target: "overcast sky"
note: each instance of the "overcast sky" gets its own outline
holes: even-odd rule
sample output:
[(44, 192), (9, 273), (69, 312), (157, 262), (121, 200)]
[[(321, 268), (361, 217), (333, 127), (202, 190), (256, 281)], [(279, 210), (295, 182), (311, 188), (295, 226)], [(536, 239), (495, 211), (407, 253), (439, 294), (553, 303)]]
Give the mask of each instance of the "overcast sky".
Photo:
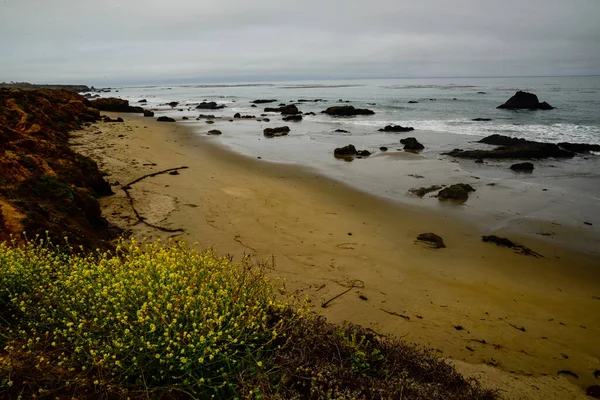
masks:
[(529, 76), (600, 74), (600, 0), (231, 0), (0, 0), (0, 81), (17, 81), (104, 84), (136, 83), (213, 82), (309, 78), (382, 77)]

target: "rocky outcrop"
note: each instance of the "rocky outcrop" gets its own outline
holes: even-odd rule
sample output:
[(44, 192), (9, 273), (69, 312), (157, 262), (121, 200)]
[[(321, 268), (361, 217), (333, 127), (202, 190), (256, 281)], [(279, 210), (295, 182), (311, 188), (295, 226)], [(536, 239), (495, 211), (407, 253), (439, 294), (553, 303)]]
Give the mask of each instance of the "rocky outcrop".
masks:
[(413, 137), (409, 137), (409, 138), (402, 139), (401, 138), (400, 143), (404, 144), (404, 150), (418, 151), (424, 149), (424, 147), (421, 143), (417, 141), (417, 139)]
[(414, 128), (412, 127), (405, 127), (397, 125), (389, 125), (382, 128), (378, 130), (381, 132), (409, 132), (414, 130)]
[(332, 106), (321, 112), (333, 116), (346, 116), (367, 115), (374, 115), (375, 113), (374, 111), (367, 109), (358, 109), (353, 106)]
[(466, 158), (483, 159), (487, 158), (496, 159), (540, 159), (553, 157), (558, 158), (571, 158), (577, 153), (587, 153), (593, 151), (600, 151), (600, 145), (562, 142), (557, 144), (530, 141), (520, 138), (516, 138), (495, 134), (479, 140), (479, 143), (502, 146), (492, 150), (466, 150), (456, 149), (450, 152), (444, 154), (462, 158)]
[(215, 102), (202, 102), (196, 106), (196, 109), (207, 109), (212, 110), (221, 109), (225, 108), (225, 105), (219, 105)]
[(467, 184), (455, 184), (443, 189), (439, 192), (437, 196), (439, 200), (452, 200), (460, 202), (464, 202), (469, 198), (469, 193), (475, 191), (475, 190), (471, 185)]
[(529, 162), (523, 162), (525, 163), (521, 163), (513, 164), (510, 168), (510, 169), (516, 172), (530, 172), (534, 170), (534, 164), (533, 164)]
[(426, 244), (430, 247), (436, 249), (446, 248), (446, 244), (445, 246), (443, 239), (440, 236), (433, 233), (423, 233), (419, 235), (418, 234), (417, 241), (422, 242)]
[(162, 117), (158, 117), (157, 120), (159, 122), (176, 122), (175, 119), (165, 116), (160, 116)]
[(81, 128), (85, 122), (93, 122), (100, 118), (99, 111), (87, 100), (72, 91), (39, 89), (34, 90), (0, 89), (0, 241), (8, 240), (11, 234), (20, 240), (24, 231), (32, 239), (37, 233), (43, 238), (48, 234), (55, 244), (63, 244), (65, 235), (69, 237), (69, 244), (75, 248), (80, 245), (90, 249), (110, 247), (110, 241), (120, 233), (118, 229), (110, 227), (102, 215), (97, 198), (113, 194), (110, 185), (106, 182), (94, 161), (72, 150), (69, 145), (69, 132)]
[(85, 85), (68, 85), (46, 84), (33, 84), (26, 82), (16, 82), (8, 83), (0, 82), (0, 88), (9, 88), (26, 90), (43, 89), (51, 89), (66, 90), (71, 91), (76, 93), (80, 93), (94, 91), (93, 87), (91, 88)]
[(286, 136), (290, 132), (290, 128), (287, 126), (282, 126), (284, 127), (268, 128), (264, 129), (263, 133), (265, 137), (270, 138), (275, 137)]
[(144, 110), (144, 114), (143, 112), (144, 117), (154, 117), (154, 112), (149, 110)]
[(535, 94), (522, 91), (518, 91), (515, 95), (510, 98), (507, 102), (497, 107), (499, 109), (518, 109), (541, 110), (551, 110), (554, 108), (545, 102), (540, 103), (537, 96)]
[(90, 101), (92, 107), (96, 108), (101, 111), (115, 112), (132, 113), (143, 113), (144, 111), (143, 107), (133, 106), (129, 106), (129, 101), (117, 98), (98, 98)]
[(278, 112), (282, 114), (283, 115), (288, 115), (299, 114), (300, 112), (296, 105), (292, 104), (290, 105), (285, 105), (275, 108), (270, 108), (268, 107), (263, 110), (266, 112)]

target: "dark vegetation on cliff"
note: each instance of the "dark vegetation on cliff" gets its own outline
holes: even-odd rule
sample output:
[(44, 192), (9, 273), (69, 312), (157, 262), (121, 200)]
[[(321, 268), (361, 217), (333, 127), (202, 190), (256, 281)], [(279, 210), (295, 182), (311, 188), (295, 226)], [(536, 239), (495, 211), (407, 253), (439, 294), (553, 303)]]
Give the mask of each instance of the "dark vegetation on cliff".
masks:
[(30, 236), (40, 235), (58, 239), (68, 236), (72, 244), (83, 245), (88, 248), (103, 247), (120, 232), (110, 227), (102, 216), (97, 198), (113, 194), (110, 186), (103, 178), (95, 161), (72, 150), (68, 145), (69, 131), (81, 128), (84, 123), (96, 121), (100, 117), (99, 112), (85, 99), (72, 91), (41, 89), (30, 90), (0, 89), (0, 241), (9, 239), (10, 235), (20, 238), (24, 231)]
[(92, 91), (92, 88), (85, 85), (71, 85), (49, 84), (34, 84), (27, 82), (9, 82), (11, 83), (4, 82), (0, 82), (0, 88), (9, 88), (29, 90), (40, 89), (61, 89), (68, 90), (79, 93)]

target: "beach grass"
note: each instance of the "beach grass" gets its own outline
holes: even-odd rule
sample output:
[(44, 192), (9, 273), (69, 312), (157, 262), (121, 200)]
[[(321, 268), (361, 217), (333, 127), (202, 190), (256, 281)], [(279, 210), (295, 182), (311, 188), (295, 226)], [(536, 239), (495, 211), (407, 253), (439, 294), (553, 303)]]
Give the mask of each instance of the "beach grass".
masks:
[(352, 325), (336, 326), (311, 313), (306, 303), (288, 296), (280, 285), (265, 276), (266, 265), (246, 257), (237, 263), (210, 250), (198, 251), (180, 242), (140, 242), (122, 239), (112, 252), (83, 252), (66, 244), (57, 246), (37, 237), (23, 244), (3, 243), (0, 248), (0, 391), (12, 397), (91, 398), (225, 398), (265, 399), (272, 398), (383, 398), (472, 399), (495, 398), (494, 392), (481, 388), (477, 381), (464, 378), (432, 352)]

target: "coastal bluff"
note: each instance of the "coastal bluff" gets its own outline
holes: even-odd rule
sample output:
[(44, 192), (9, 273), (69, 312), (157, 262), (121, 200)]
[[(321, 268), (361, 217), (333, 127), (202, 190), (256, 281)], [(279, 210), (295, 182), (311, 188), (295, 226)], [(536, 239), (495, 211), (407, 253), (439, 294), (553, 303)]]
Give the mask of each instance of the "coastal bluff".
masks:
[(84, 124), (94, 122), (100, 118), (99, 110), (92, 107), (90, 102), (72, 91), (61, 89), (54, 90), (44, 89), (25, 90), (0, 88), (0, 241), (15, 239), (20, 240), (24, 231), (30, 239), (37, 234), (44, 238), (48, 236), (56, 243), (64, 243), (64, 237), (68, 235), (70, 245), (92, 248), (106, 248), (109, 242), (120, 233), (119, 229), (111, 227), (103, 217), (97, 198), (113, 194), (109, 184), (103, 177), (95, 161), (76, 152), (69, 145), (70, 132), (82, 128)]

